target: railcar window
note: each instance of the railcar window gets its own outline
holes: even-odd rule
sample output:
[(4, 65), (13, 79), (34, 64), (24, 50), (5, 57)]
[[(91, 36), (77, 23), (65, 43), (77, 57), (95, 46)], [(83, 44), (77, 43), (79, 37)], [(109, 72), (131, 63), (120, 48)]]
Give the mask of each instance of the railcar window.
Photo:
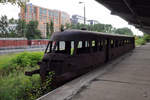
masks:
[(70, 55), (73, 55), (75, 50), (75, 48), (74, 41), (71, 41), (71, 50)]
[(104, 50), (103, 49), (104, 44), (104, 40), (101, 40), (100, 43), (100, 51)]
[(92, 48), (93, 50), (91, 51), (96, 52), (97, 52), (97, 42), (98, 41), (94, 40), (92, 42)]
[(87, 41), (85, 41), (85, 47), (89, 47), (89, 42)]
[(90, 51), (90, 41), (79, 41), (78, 44), (76, 53), (79, 54), (85, 53), (89, 53)]
[(65, 50), (65, 41), (60, 41), (59, 44), (59, 50)]
[(125, 39), (124, 42), (125, 45), (127, 43)]
[(53, 42), (49, 41), (47, 46), (45, 50), (45, 53), (50, 52), (51, 52), (51, 43)]
[(52, 52), (54, 52), (58, 50), (58, 42), (54, 41), (52, 43)]
[(79, 41), (78, 46), (78, 48), (82, 48), (82, 41)]
[(127, 41), (127, 45), (129, 43), (128, 39)]
[(111, 40), (111, 48), (114, 48), (114, 40)]
[(104, 44), (107, 45), (107, 40), (106, 41), (105, 39)]
[(92, 47), (95, 47), (95, 41), (92, 41)]

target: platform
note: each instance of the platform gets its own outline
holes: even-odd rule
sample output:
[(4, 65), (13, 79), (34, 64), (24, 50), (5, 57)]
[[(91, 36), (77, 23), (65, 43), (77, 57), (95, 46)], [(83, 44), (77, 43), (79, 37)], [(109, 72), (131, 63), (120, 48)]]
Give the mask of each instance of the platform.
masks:
[(95, 79), (85, 88), (80, 92), (73, 96), (71, 100), (150, 100), (150, 44), (148, 44), (137, 48), (131, 53), (130, 53), (128, 57), (127, 57), (119, 63), (114, 66), (111, 70), (103, 75), (100, 76)]

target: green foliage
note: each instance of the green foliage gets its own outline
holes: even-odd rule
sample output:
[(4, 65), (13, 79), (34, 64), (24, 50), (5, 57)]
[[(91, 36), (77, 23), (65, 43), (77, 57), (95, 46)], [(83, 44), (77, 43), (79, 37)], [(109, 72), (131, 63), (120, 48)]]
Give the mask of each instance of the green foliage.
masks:
[[(42, 31), (38, 30), (38, 22), (36, 21), (31, 21), (28, 23), (27, 24), (25, 20), (18, 19), (20, 20), (16, 20), (12, 18), (8, 20), (7, 17), (8, 16), (2, 16), (0, 20), (0, 37), (25, 37), (29, 39), (40, 39), (41, 37), (41, 32)], [(17, 23), (16, 29), (12, 29), (9, 27), (8, 26), (9, 24), (14, 25), (16, 25)]]
[(40, 39), (41, 37), (41, 32), (37, 29), (38, 27), (38, 21), (31, 21), (27, 24), (27, 28), (26, 31), (27, 29), (26, 33), (26, 37), (29, 39)]
[(28, 90), (27, 94), (28, 96), (29, 97), (32, 99), (30, 100), (34, 100), (40, 96), (41, 96), (49, 92), (50, 90), (51, 92), (51, 84), (54, 73), (55, 72), (49, 72), (49, 76), (48, 74), (47, 79), (45, 82), (45, 83), (39, 85), (35, 85), (32, 89), (33, 90), (29, 89), (31, 90)]
[(16, 24), (16, 20), (14, 18), (10, 18), (12, 19), (9, 19), (9, 24)]
[(150, 35), (148, 34), (144, 34), (144, 37), (143, 37), (146, 42), (150, 42)]
[(5, 75), (7, 75), (10, 70), (11, 72), (12, 67), (10, 61), (11, 63), (12, 58), (16, 56), (17, 55), (14, 54), (10, 55), (1, 55), (0, 58), (0, 76)]
[(50, 37), (50, 24), (48, 23), (46, 23), (46, 33), (48, 40)]
[(65, 26), (66, 28), (64, 29), (68, 29), (72, 27), (71, 26), (69, 23), (66, 23)]
[(50, 29), (51, 35), (52, 35), (54, 31), (54, 24), (52, 20), (51, 21), (50, 25)]
[(124, 35), (131, 35), (132, 37), (133, 33), (129, 28), (125, 27), (126, 28), (119, 28), (115, 30), (115, 34), (116, 33)]
[(10, 3), (13, 5), (16, 4), (20, 6), (20, 7), (24, 7), (27, 1), (28, 2), (30, 1), (28, 0), (23, 0), (25, 1), (21, 0), (0, 0), (0, 3), (3, 3), (4, 4), (9, 2)]
[(26, 20), (22, 20), (20, 18), (17, 22), (17, 26), (16, 29), (19, 36), (20, 37), (25, 37), (27, 24), (25, 21)]
[(140, 45), (144, 45), (146, 42), (144, 38), (142, 37), (135, 37), (135, 44), (136, 46)]
[(37, 62), (40, 61), (43, 56), (43, 53), (41, 52), (25, 52), (21, 53), (17, 55), (15, 55), (17, 56), (12, 59), (12, 63), (16, 65), (13, 66), (26, 67), (30, 67), (28, 66), (32, 67), (36, 66)]
[(143, 37), (137, 36), (135, 38), (135, 42), (136, 46), (141, 45), (143, 45), (147, 43), (145, 42), (150, 42), (150, 35), (148, 34), (144, 34), (144, 36)]
[(21, 73), (17, 74), (13, 73), (6, 77), (2, 77), (0, 80), (0, 100), (34, 100), (32, 99), (31, 98), (31, 97), (27, 95), (33, 88), (34, 86), (34, 88), (37, 87), (37, 88), (40, 87), (40, 79), (39, 75), (35, 75), (32, 77), (28, 77), (24, 75), (24, 73), (19, 72)]
[(7, 57), (5, 54), (4, 58), (2, 55), (0, 58), (0, 75), (7, 75), (13, 71), (14, 70), (23, 70), (27, 67), (35, 67), (37, 66), (37, 62), (41, 60), (43, 56), (44, 53), (42, 52), (21, 52), (23, 53), (14, 54), (10, 56), (8, 55)]
[(61, 25), (60, 30), (63, 31), (64, 31), (64, 25)]
[(11, 55), (6, 55), (0, 56), (0, 73), (3, 71), (1, 70), (5, 71), (9, 69), (9, 74), (4, 75), (0, 74), (0, 100), (34, 100), (43, 95), (51, 90), (51, 84), (52, 76), (55, 74), (52, 72), (50, 72), (46, 82), (43, 84), (41, 83), (40, 76), (38, 75), (34, 75), (31, 77), (25, 76), (24, 74), (25, 70), (31, 70), (39, 68), (40, 67), (35, 64), (39, 61), (40, 61), (43, 55), (43, 53), (41, 52), (22, 52), (24, 53), (20, 53)]
[(130, 29), (125, 27), (126, 28), (119, 28), (117, 29), (112, 26), (113, 25), (107, 24), (100, 24), (102, 23), (91, 25), (78, 24), (80, 23), (76, 24), (72, 24), (71, 27), (73, 29), (80, 29), (84, 27), (88, 29), (86, 30), (92, 31), (103, 32), (110, 33), (114, 33), (126, 35), (133, 35), (133, 33)]
[(6, 15), (2, 16), (1, 15), (0, 24), (0, 37), (7, 37), (8, 33), (7, 29), (8, 25), (8, 19)]

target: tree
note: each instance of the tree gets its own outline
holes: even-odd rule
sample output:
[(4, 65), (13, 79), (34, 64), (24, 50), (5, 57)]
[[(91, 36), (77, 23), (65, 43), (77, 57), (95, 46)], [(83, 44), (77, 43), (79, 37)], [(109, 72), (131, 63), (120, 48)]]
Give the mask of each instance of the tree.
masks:
[(144, 39), (146, 42), (150, 42), (150, 35), (148, 34), (144, 34)]
[(16, 30), (17, 30), (17, 34), (22, 37), (25, 37), (27, 24), (26, 24), (25, 20), (18, 19), (20, 20), (17, 21), (17, 25)]
[(17, 24), (15, 19), (14, 18), (10, 18), (12, 19), (9, 19), (9, 24)]
[(60, 30), (63, 31), (64, 31), (64, 25), (61, 24)]
[(68, 23), (65, 24), (66, 29), (72, 28), (70, 27), (72, 26)]
[(105, 24), (104, 29), (105, 32), (111, 33), (113, 28), (112, 25), (108, 24)]
[(2, 16), (1, 15), (0, 24), (0, 30), (1, 36), (2, 36), (5, 37), (3, 36), (7, 37), (8, 33), (8, 28), (7, 30), (8, 24), (8, 20), (6, 15)]
[(29, 2), (29, 0), (0, 0), (0, 3), (4, 3), (2, 4), (8, 3), (8, 2), (12, 4), (16, 4), (23, 7), (24, 5), (25, 7), (26, 2)]
[(52, 35), (54, 31), (54, 24), (52, 20), (51, 21), (50, 25), (50, 29), (51, 35)]
[(46, 23), (46, 33), (48, 39), (50, 35), (50, 24), (48, 23)]
[(38, 21), (31, 21), (27, 24), (27, 28), (26, 35), (27, 39), (40, 39), (41, 38), (41, 34), (40, 30), (37, 29), (38, 25)]
[(133, 35), (133, 33), (129, 28), (125, 27), (126, 28), (120, 28), (116, 29), (115, 33), (126, 35)]

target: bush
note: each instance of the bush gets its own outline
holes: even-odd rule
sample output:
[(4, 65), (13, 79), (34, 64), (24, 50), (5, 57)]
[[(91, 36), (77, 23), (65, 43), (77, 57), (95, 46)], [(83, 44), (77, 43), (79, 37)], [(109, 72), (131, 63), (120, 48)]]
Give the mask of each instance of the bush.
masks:
[(12, 74), (11, 73), (8, 77), (4, 77), (0, 79), (0, 100), (32, 100), (31, 97), (27, 95), (30, 89), (31, 90), (32, 90), (34, 86), (35, 87), (37, 88), (40, 87), (40, 79), (39, 75), (35, 75), (32, 77), (28, 77), (23, 74), (25, 73), (20, 73), (20, 74), (16, 76)]
[(17, 56), (12, 59), (12, 63), (14, 66), (25, 67), (33, 67), (37, 65), (37, 62), (41, 60), (43, 56), (43, 53), (41, 52), (24, 52), (17, 55)]
[(144, 45), (146, 42), (143, 37), (136, 37), (135, 42), (137, 47), (137, 45)]
[[(50, 84), (51, 82), (53, 73), (51, 72), (49, 73), (49, 77), (45, 83), (43, 84), (41, 83), (40, 76), (38, 75), (34, 75), (31, 77), (25, 76), (24, 73), (25, 70), (33, 70), (39, 68), (39, 66), (37, 66), (37, 62), (40, 61), (43, 55), (43, 53), (41, 52), (24, 52), (20, 53), (11, 55), (5, 55), (0, 57), (0, 63), (1, 64), (0, 67), (0, 73), (5, 73), (5, 75), (0, 74), (0, 100), (34, 100), (43, 95), (51, 90)], [(4, 63), (1, 62), (2, 61), (4, 61)]]
[(11, 72), (16, 70), (20, 70), (25, 71), (23, 70), (27, 67), (35, 67), (37, 66), (37, 62), (41, 60), (43, 56), (44, 53), (42, 52), (24, 52), (16, 54), (15, 54), (8, 56), (10, 55), (1, 56), (0, 59), (0, 76), (3, 75), (7, 75)]
[(143, 37), (146, 42), (150, 42), (150, 35), (146, 34), (144, 34), (144, 37)]

